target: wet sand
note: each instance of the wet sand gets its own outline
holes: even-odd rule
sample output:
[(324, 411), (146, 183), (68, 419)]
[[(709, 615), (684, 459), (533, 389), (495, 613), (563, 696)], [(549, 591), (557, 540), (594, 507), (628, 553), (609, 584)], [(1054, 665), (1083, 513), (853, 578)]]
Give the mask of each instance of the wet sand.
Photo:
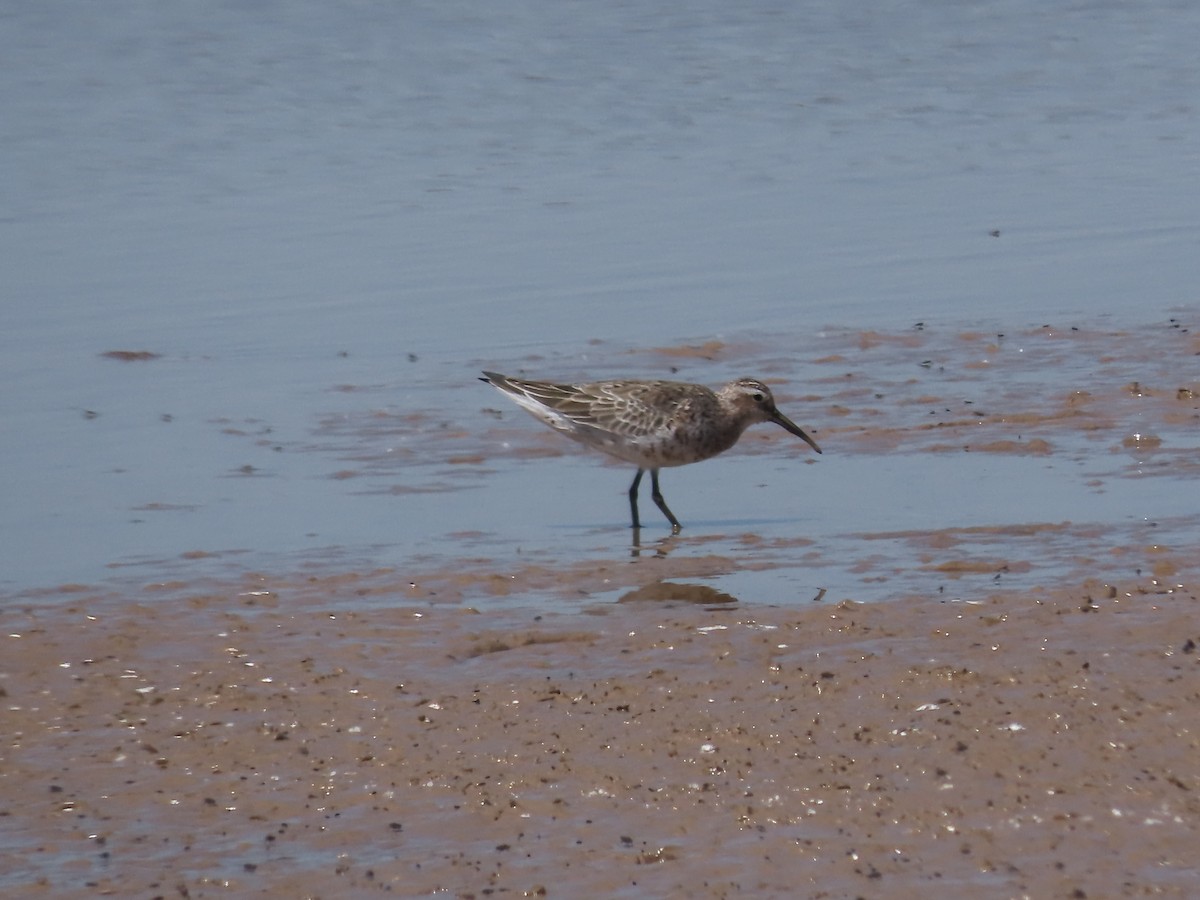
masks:
[(665, 588), (570, 615), (407, 605), (357, 610), (331, 608), (329, 583), (263, 581), (253, 590), (92, 606), (87, 598), (6, 613), (0, 687), (4, 705), (0, 885), (9, 896), (364, 896), (376, 893), (458, 896), (892, 896), (1098, 897), (1195, 895), (1200, 841), (1200, 605), (1193, 581), (1096, 582), (954, 603), (925, 598), (789, 608), (728, 603), (708, 592)]
[[(627, 372), (648, 359), (754, 360), (831, 454), (917, 456), (943, 481), (955, 454), (1085, 460), (1092, 490), (1137, 501), (1102, 520), (1043, 521), (1034, 501), (1027, 521), (840, 535), (699, 528), (631, 550), (621, 529), (589, 532), (576, 559), (492, 533), (466, 530), (444, 536), (445, 554), (372, 569), (317, 556), (297, 566), (243, 570), (254, 549), (184, 551), (174, 565), (143, 564), (121, 585), (67, 585), (5, 598), (0, 606), (0, 892), (7, 896), (442, 896), (1095, 897), (1194, 896), (1200, 880), (1200, 550), (1195, 517), (1162, 517), (1163, 499), (1195, 493), (1199, 339), (1176, 323), (1129, 333), (1040, 328), (1014, 335), (846, 332), (823, 338), (825, 377), (796, 384), (790, 359), (720, 343), (610, 355)], [(358, 455), (346, 477), (374, 472), (384, 492), (487, 479), (504, 458), (577, 452), (518, 412), (493, 416), (483, 408), (478, 427), (446, 427), (445, 411), (416, 410), (344, 420), (335, 436)], [(359, 452), (380, 431), (430, 464), (418, 469)], [(780, 573), (771, 588), (731, 597), (731, 574)], [(792, 453), (771, 434), (749, 432), (738, 454)], [(799, 593), (808, 579), (828, 579), (829, 591)]]

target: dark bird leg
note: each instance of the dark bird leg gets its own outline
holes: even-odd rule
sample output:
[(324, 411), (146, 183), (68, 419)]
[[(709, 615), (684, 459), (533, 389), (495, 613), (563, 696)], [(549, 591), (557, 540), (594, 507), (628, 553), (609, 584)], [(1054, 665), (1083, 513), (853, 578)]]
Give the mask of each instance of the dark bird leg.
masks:
[[(678, 534), (681, 529), (681, 525), (666, 504), (659, 487), (658, 469), (651, 469), (652, 483), (652, 498), (658, 507), (663, 513), (672, 525), (672, 533)], [(639, 479), (641, 473), (639, 469)]]
[(640, 525), (637, 501), (638, 491), (644, 470), (639, 468), (630, 488), (628, 494), (630, 502), (632, 518), (632, 528), (636, 530), (640, 529)]

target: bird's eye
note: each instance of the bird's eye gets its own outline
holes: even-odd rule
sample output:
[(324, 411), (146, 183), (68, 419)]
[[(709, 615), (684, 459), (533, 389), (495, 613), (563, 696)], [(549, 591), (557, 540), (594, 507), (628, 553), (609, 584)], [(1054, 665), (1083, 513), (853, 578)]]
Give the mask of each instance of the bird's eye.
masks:
[(753, 401), (761, 403), (764, 399), (764, 395), (761, 393), (756, 393), (752, 395)]

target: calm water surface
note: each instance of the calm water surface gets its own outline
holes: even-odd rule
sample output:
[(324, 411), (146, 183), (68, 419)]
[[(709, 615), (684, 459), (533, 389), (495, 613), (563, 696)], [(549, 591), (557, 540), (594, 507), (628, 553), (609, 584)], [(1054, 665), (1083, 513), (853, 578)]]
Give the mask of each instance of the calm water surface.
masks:
[[(567, 5), (531, 0), (490, 8), (459, 3), (203, 5), (59, 2), (21, 5), (0, 14), (0, 262), (3, 272), (0, 590), (10, 594), (72, 582), (146, 581), (234, 567), (393, 566), (479, 554), (483, 534), (497, 560), (534, 544), (561, 561), (622, 549), (624, 471), (579, 455), (524, 462), (502, 444), (480, 446), (496, 402), (472, 379), (480, 365), (556, 376), (669, 374), (712, 383), (763, 366), (787, 380), (794, 418), (817, 431), (832, 428), (817, 379), (828, 335), (870, 329), (1017, 332), (1044, 324), (1143, 329), (1196, 312), (1200, 269), (1194, 184), (1199, 183), (1200, 9), (1191, 4), (902, 4), (861, 9), (840, 4)], [(1172, 489), (1147, 496), (1088, 488), (1089, 465), (1035, 456), (983, 461), (858, 456), (834, 442), (817, 467), (789, 455), (739, 456), (664, 478), (674, 508), (696, 534), (751, 529), (768, 537), (812, 532), (827, 557), (862, 558), (835, 535), (1017, 521), (1087, 520), (1135, 530), (1149, 516), (1185, 513)], [(628, 351), (716, 340), (746, 352), (676, 360)], [(901, 383), (918, 361), (893, 356), (860, 365), (886, 383)], [(1071, 373), (1046, 367), (1028, 389), (1053, 394)], [(101, 353), (149, 350), (157, 359), (122, 363)], [(830, 579), (791, 572), (796, 595)], [(937, 481), (936, 499), (912, 490)], [(454, 462), (483, 451), (486, 464)], [(1017, 503), (1011, 484), (1032, 487)]]

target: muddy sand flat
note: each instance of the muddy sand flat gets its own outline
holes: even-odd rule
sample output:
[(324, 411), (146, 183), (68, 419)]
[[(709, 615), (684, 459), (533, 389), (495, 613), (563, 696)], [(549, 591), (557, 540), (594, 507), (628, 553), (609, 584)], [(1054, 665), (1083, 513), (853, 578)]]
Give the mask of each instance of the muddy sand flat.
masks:
[(685, 590), (565, 615), (418, 607), (333, 612), (321, 602), (329, 585), (265, 583), (256, 591), (90, 608), (87, 600), (6, 613), (0, 669), (5, 728), (0, 775), (0, 884), (10, 896), (366, 896), (375, 893), (459, 896), (959, 896), (1192, 896), (1200, 879), (1200, 608), (1194, 582), (1147, 578), (1134, 584), (1088, 583), (961, 603), (922, 599), (785, 608), (697, 603)]
[[(402, 896), (498, 897), (1096, 897), (1195, 896), (1200, 879), (1200, 547), (1194, 512), (1197, 337), (1176, 325), (1121, 334), (1043, 329), (1016, 336), (845, 333), (821, 363), (830, 370), (805, 401), (830, 458), (915, 464), (937, 492), (919, 498), (938, 527), (828, 535), (817, 521), (727, 531), (704, 526), (630, 550), (624, 529), (587, 531), (551, 546), (525, 546), (521, 533), (460, 532), (443, 539), (447, 559), (366, 569), (320, 561), (239, 573), (239, 554), (188, 553), (172, 571), (203, 567), (175, 580), (56, 588), (3, 599), (0, 615), (0, 894), (25, 897)], [(537, 448), (559, 437), (501, 417), (469, 433), (427, 413), (409, 423), (433, 469), (398, 470), (412, 477), (440, 477), (437, 461), (486, 481), (508, 446)], [(981, 524), (957, 523), (969, 478), (1030, 454), (1049, 468), (1020, 470), (1043, 485), (1084, 478), (1083, 490), (1044, 504), (1029, 483), (1014, 484), (1017, 503), (978, 510)], [(844, 503), (861, 501), (862, 486), (838, 484)], [(739, 453), (767, 454), (771, 443), (747, 439)], [(831, 587), (802, 595), (800, 585), (818, 578)], [(765, 571), (778, 581), (737, 581)]]

